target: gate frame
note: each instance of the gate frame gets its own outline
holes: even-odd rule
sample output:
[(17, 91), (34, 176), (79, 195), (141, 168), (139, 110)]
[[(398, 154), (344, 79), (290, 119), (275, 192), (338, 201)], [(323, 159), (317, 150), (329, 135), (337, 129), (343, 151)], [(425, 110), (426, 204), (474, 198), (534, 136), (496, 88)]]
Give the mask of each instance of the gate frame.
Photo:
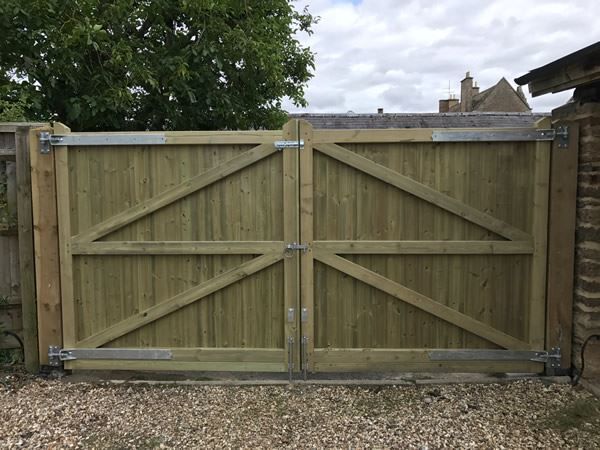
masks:
[[(338, 144), (353, 143), (457, 141), (464, 142), (484, 140), (493, 141), (536, 141), (533, 197), (534, 217), (531, 235), (497, 220), (493, 227), (482, 225), (486, 215), (449, 197), (441, 204), (431, 200), (435, 196), (425, 187), (416, 186), (408, 192), (454, 213), (460, 212), (463, 217), (470, 217), (472, 221), (510, 239), (505, 249), (501, 247), (491, 252), (531, 253), (531, 298), (529, 311), (530, 323), (528, 327), (530, 338), (528, 343), (498, 332), (496, 337), (508, 351), (515, 350), (543, 351), (545, 347), (546, 274), (549, 182), (551, 151), (548, 135), (551, 124), (549, 117), (535, 123), (536, 132), (519, 129), (470, 130), (458, 129), (441, 130), (427, 129), (385, 130), (314, 130), (308, 122), (302, 121), (302, 134), (304, 141), (309, 143), (301, 153), (301, 224), (302, 242), (308, 243), (310, 251), (302, 256), (301, 291), (301, 308), (308, 308), (309, 324), (302, 323), (303, 335), (309, 334), (308, 359), (309, 371), (348, 371), (380, 368), (387, 371), (396, 364), (404, 365), (408, 370), (425, 365), (434, 370), (440, 369), (471, 371), (497, 371), (511, 364), (493, 362), (498, 355), (492, 352), (479, 361), (472, 357), (456, 365), (452, 359), (431, 364), (430, 351), (423, 349), (335, 349), (314, 351), (314, 263), (315, 259), (406, 303), (408, 295), (414, 299), (408, 303), (421, 309), (417, 304), (424, 301), (431, 303), (429, 313), (436, 310), (448, 313), (456, 317), (451, 323), (455, 324), (472, 322), (471, 331), (482, 328), (478, 321), (448, 308), (418, 293), (413, 293), (405, 287), (336, 255), (335, 243), (324, 253), (313, 247), (312, 167), (314, 148), (344, 164), (404, 190), (411, 183), (394, 182), (394, 177), (401, 176), (386, 168), (358, 156), (348, 161), (343, 152), (353, 153)], [(518, 362), (509, 370), (538, 372), (544, 370), (544, 366), (536, 362)], [(533, 249), (526, 251), (518, 246), (524, 238), (532, 240)], [(321, 360), (326, 355), (339, 360), (339, 364), (329, 366)], [(380, 242), (371, 242), (366, 245), (374, 250)], [(371, 254), (367, 248), (350, 252)], [(550, 368), (556, 365), (555, 356), (551, 356)], [(399, 288), (404, 290), (404, 299), (398, 293)], [(338, 251), (344, 246), (339, 242)], [(554, 349), (547, 349), (550, 355)], [(319, 247), (329, 244), (322, 242)], [(403, 243), (397, 242), (398, 249)], [(509, 248), (514, 244), (517, 248)]]

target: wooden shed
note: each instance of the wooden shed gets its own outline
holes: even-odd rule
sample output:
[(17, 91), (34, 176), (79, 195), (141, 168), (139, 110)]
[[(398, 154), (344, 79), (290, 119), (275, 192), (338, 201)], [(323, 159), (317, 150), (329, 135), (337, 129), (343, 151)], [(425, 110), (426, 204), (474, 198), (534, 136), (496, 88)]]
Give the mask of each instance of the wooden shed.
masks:
[[(556, 243), (553, 251), (551, 242), (550, 252), (557, 253), (557, 266), (549, 268), (549, 277), (560, 277), (569, 281), (559, 290), (549, 292), (549, 296), (555, 296), (561, 299), (568, 298), (574, 302), (572, 309), (569, 302), (561, 302), (566, 308), (556, 311), (563, 316), (562, 322), (573, 322), (573, 362), (577, 368), (581, 368), (581, 356), (583, 343), (588, 343), (588, 368), (594, 370), (600, 380), (600, 344), (591, 338), (600, 335), (600, 41), (533, 70), (514, 80), (521, 85), (527, 84), (533, 96), (560, 92), (575, 88), (572, 99), (566, 104), (552, 111), (553, 126), (567, 127), (571, 136), (577, 136), (575, 151), (564, 155), (565, 162), (560, 171), (552, 176), (576, 178), (577, 184), (567, 191), (555, 194), (560, 196), (576, 197), (576, 203), (565, 209), (549, 212), (557, 224), (563, 223), (567, 231), (572, 225), (566, 221), (576, 222), (576, 232), (568, 235), (563, 233), (565, 240)], [(560, 333), (565, 341), (564, 330), (557, 328), (551, 331), (557, 339)], [(574, 260), (570, 249), (574, 246), (576, 250)]]

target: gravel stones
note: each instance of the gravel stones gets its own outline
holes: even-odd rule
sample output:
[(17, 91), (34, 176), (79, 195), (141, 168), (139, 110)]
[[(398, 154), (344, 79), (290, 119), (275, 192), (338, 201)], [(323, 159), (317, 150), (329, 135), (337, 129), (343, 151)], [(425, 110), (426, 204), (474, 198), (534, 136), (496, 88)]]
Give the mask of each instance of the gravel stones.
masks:
[(0, 446), (5, 448), (165, 448), (216, 447), (375, 447), (432, 448), (449, 447), (472, 448), (548, 448), (571, 447), (600, 448), (600, 435), (592, 426), (560, 431), (547, 425), (549, 415), (578, 401), (595, 401), (588, 392), (565, 385), (545, 385), (537, 381), (519, 381), (506, 384), (425, 386), (386, 386), (376, 387), (295, 385), (291, 388), (284, 386), (227, 387), (223, 386), (154, 386), (100, 383), (70, 383), (32, 379), (13, 384), (1, 374), (4, 381), (0, 386)]

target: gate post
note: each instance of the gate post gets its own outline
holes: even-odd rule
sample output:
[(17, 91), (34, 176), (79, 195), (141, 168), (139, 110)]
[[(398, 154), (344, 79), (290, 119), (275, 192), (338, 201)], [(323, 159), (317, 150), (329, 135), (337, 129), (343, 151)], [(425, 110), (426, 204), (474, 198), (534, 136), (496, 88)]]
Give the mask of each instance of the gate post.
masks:
[(548, 249), (546, 351), (556, 347), (561, 348), (561, 358), (560, 371), (568, 374), (571, 364), (573, 302), (576, 214), (579, 138), (579, 125), (575, 122), (555, 122), (552, 127), (568, 126), (568, 148), (561, 148), (555, 140), (552, 146), (550, 175)]
[(55, 165), (54, 164), (54, 153), (51, 149), (48, 153), (40, 153), (40, 132), (52, 132), (52, 128), (38, 128), (30, 131), (29, 137), (30, 141), (31, 179), (35, 251), (35, 271), (36, 275), (38, 330), (39, 358), (41, 366), (49, 366), (48, 353), (49, 347), (54, 346), (62, 347), (62, 332), (59, 259)]

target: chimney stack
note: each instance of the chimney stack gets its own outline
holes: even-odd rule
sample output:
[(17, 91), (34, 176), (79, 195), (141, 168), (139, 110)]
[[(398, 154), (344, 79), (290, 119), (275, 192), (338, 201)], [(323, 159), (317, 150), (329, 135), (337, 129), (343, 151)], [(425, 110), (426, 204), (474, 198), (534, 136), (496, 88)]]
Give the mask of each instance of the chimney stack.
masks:
[(377, 114), (384, 114), (384, 108), (378, 108), (377, 110)]
[(480, 87), (479, 87), (477, 82), (474, 82), (474, 85), (472, 90), (473, 94), (473, 96), (478, 95), (480, 91)]
[(451, 98), (439, 100), (439, 113), (446, 113), (451, 111), (453, 107), (454, 107), (460, 102), (452, 95), (451, 94)]
[(461, 82), (461, 88), (460, 111), (463, 112), (472, 112), (472, 103), (474, 92), (473, 79), (467, 70), (465, 78)]

